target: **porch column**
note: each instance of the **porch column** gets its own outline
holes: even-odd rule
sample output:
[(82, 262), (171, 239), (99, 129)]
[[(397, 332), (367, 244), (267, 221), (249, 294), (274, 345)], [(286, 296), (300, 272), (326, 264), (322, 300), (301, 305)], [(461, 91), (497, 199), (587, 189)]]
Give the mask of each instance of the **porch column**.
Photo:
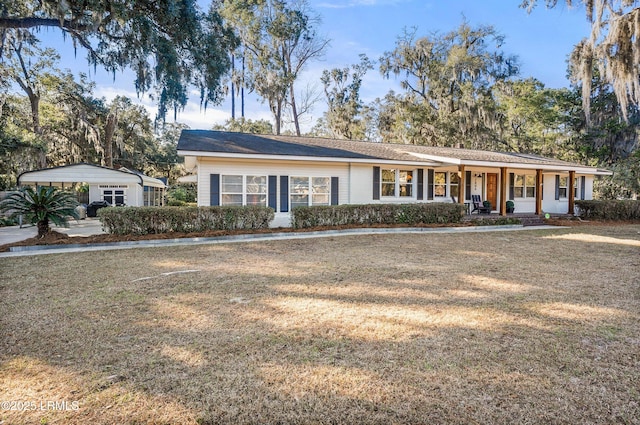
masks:
[(536, 199), (535, 214), (538, 215), (542, 214), (542, 202), (543, 180), (543, 175), (541, 169), (536, 169)]
[(459, 186), (458, 203), (464, 205), (465, 201), (466, 175), (465, 170), (465, 166), (463, 165), (459, 165)]
[(572, 215), (574, 214), (575, 200), (574, 193), (574, 189), (575, 171), (570, 171), (569, 174), (568, 191), (567, 195), (568, 199), (568, 214)]
[(500, 205), (499, 212), (501, 216), (506, 216), (506, 211), (507, 189), (507, 167), (501, 167), (500, 186)]

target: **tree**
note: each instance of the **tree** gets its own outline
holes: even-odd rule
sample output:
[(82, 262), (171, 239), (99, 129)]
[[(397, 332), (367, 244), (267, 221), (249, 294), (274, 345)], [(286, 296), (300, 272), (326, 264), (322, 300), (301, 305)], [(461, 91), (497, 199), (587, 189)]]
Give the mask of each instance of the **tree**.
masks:
[(29, 109), (28, 102), (23, 98), (11, 95), (0, 95), (0, 191), (15, 187), (17, 177), (20, 173), (46, 166), (46, 146), (42, 138), (38, 137), (30, 131), (25, 129), (25, 125), (29, 126)]
[(366, 55), (360, 55), (360, 63), (341, 69), (324, 70), (321, 79), (327, 101), (328, 110), (325, 114), (326, 123), (333, 137), (348, 139), (365, 139), (365, 126), (360, 114), (364, 106), (360, 96), (360, 90), (362, 83), (362, 79), (368, 70), (373, 69), (373, 64)]
[(224, 3), (222, 14), (234, 28), (241, 41), (243, 52), (247, 65), (247, 85), (268, 102), (270, 110), (274, 117), (276, 134), (281, 134), (283, 117), (285, 107), (290, 106), (297, 136), (301, 134), (299, 119), (301, 114), (298, 108), (295, 90), (295, 82), (309, 61), (322, 55), (328, 44), (328, 40), (321, 39), (317, 34), (315, 28), (319, 23), (319, 18), (312, 13), (306, 0), (229, 0)]
[(182, 130), (188, 128), (188, 125), (177, 123), (170, 123), (161, 130), (156, 139), (154, 148), (145, 152), (146, 156), (146, 162), (152, 166), (152, 169), (145, 170), (151, 175), (166, 177), (169, 184), (174, 184), (177, 179), (183, 175), (187, 174), (184, 168), (184, 157), (178, 156), (177, 149), (178, 141)]
[(0, 63), (0, 76), (7, 80), (15, 82), (22, 89), (29, 99), (31, 109), (32, 131), (38, 135), (42, 134), (40, 122), (40, 102), (49, 79), (58, 72), (54, 65), (59, 59), (59, 55), (52, 49), (40, 49), (36, 39), (26, 32), (23, 37), (16, 39), (11, 38), (5, 41), (4, 49), (7, 54), (8, 60)]
[(51, 230), (49, 225), (50, 221), (59, 226), (67, 226), (69, 216), (77, 219), (78, 215), (75, 209), (78, 205), (74, 195), (68, 192), (62, 191), (54, 187), (42, 187), (34, 188), (28, 187), (16, 192), (10, 193), (0, 204), (0, 210), (5, 212), (10, 211), (12, 217), (22, 216), (28, 223), (37, 224), (38, 232), (37, 238), (44, 238)]
[(221, 79), (231, 66), (226, 52), (235, 45), (235, 39), (231, 31), (224, 27), (217, 9), (219, 3), (214, 1), (208, 13), (201, 12), (196, 0), (141, 0), (133, 2), (121, 0), (108, 1), (94, 0), (27, 0), (23, 1), (0, 1), (0, 59), (13, 53), (8, 47), (27, 36), (35, 38), (39, 28), (54, 27), (61, 29), (64, 35), (70, 37), (75, 46), (80, 46), (87, 51), (90, 63), (101, 66), (113, 73), (126, 67), (132, 68), (136, 75), (135, 86), (139, 94), (144, 93), (155, 87), (159, 114), (163, 118), (169, 109), (180, 110), (186, 105), (189, 86), (194, 85), (200, 90), (201, 103), (206, 106), (208, 102), (218, 103), (222, 98)]
[(401, 100), (405, 112), (413, 117), (409, 120), (414, 126), (414, 135), (407, 141), (411, 143), (424, 143), (434, 145), (449, 145), (462, 142), (469, 147), (482, 148), (493, 139), (492, 129), (496, 124), (495, 102), (490, 88), (498, 81), (505, 81), (518, 73), (517, 59), (499, 50), (505, 38), (491, 26), (471, 27), (465, 20), (457, 29), (443, 35), (436, 34), (416, 39), (415, 32), (407, 31), (397, 40), (395, 49), (384, 54), (380, 61), (380, 71), (387, 79), (392, 75), (401, 78), (401, 87), (406, 91)]
[(503, 150), (526, 153), (534, 153), (556, 157), (560, 156), (559, 148), (561, 140), (565, 141), (571, 131), (562, 125), (566, 116), (558, 106), (560, 101), (559, 96), (566, 95), (565, 90), (561, 91), (546, 89), (543, 83), (533, 78), (522, 80), (505, 81), (495, 85), (493, 90), (498, 106), (499, 117), (498, 136), (496, 140), (500, 145), (495, 146), (493, 150)]
[(223, 124), (218, 124), (213, 126), (212, 129), (216, 130), (247, 133), (254, 134), (273, 134), (273, 127), (270, 121), (264, 120), (254, 120), (242, 118), (238, 119), (229, 119)]
[[(591, 35), (575, 46), (570, 58), (573, 70), (572, 77), (582, 82), (582, 93), (583, 107), (588, 126), (590, 122), (591, 82), (595, 65), (604, 81), (612, 86), (624, 118), (628, 119), (627, 111), (629, 104), (640, 105), (640, 45), (637, 41), (640, 37), (640, 0), (582, 0), (586, 10), (587, 19), (591, 22)], [(529, 12), (538, 4), (539, 0), (522, 0), (521, 7), (526, 8)], [(548, 8), (557, 6), (558, 0), (544, 0)], [(570, 7), (574, 4), (573, 0), (566, 0), (566, 4)]]

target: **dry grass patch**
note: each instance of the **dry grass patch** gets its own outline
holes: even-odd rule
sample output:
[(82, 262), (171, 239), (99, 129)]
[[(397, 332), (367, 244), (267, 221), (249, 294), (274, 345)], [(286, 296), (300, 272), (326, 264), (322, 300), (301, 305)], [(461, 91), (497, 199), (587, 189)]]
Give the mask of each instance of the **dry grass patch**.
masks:
[[(0, 423), (98, 424), (341, 423), (407, 423), (640, 424), (640, 225), (580, 227), (559, 230), (458, 234), (381, 235), (97, 252), (0, 259), (0, 330), (0, 401), (33, 402), (39, 408), (30, 411), (0, 410)], [(47, 401), (70, 403), (48, 409)]]

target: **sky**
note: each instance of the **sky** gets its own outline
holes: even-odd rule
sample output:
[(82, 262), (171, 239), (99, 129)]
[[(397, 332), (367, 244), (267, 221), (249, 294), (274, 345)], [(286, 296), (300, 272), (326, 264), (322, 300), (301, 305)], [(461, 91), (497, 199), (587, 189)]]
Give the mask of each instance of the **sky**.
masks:
[[(522, 78), (535, 77), (550, 88), (569, 87), (569, 82), (566, 77), (566, 61), (574, 45), (589, 34), (590, 26), (581, 7), (567, 8), (564, 2), (559, 2), (555, 9), (547, 9), (541, 4), (530, 13), (518, 7), (521, 0), (308, 0), (311, 7), (322, 19), (317, 33), (331, 41), (324, 57), (309, 64), (299, 79), (298, 88), (314, 87), (321, 96), (312, 114), (302, 121), (303, 130), (309, 130), (326, 109), (320, 77), (324, 69), (342, 68), (358, 62), (361, 52), (376, 62), (385, 52), (393, 50), (396, 41), (406, 28), (415, 28), (417, 37), (454, 31), (465, 18), (471, 26), (492, 25), (506, 38), (501, 50), (519, 57)], [(87, 73), (96, 83), (95, 95), (110, 100), (119, 95), (126, 95), (144, 105), (154, 118), (157, 106), (145, 94), (138, 99), (133, 86), (133, 74), (126, 70), (113, 75), (88, 65), (83, 51), (74, 52), (69, 38), (59, 40), (52, 34), (50, 41), (62, 50), (61, 68), (67, 68), (76, 73)], [(178, 114), (177, 121), (188, 125), (194, 129), (210, 129), (215, 123), (220, 124), (231, 117), (231, 103), (229, 99), (220, 105), (210, 106), (204, 111), (200, 106), (198, 93), (194, 91), (185, 110)], [(391, 90), (399, 90), (398, 80), (383, 78), (376, 67), (364, 77), (360, 95), (367, 104)], [(245, 102), (245, 117), (254, 120), (263, 119), (272, 120), (268, 106), (255, 96), (247, 96)], [(239, 100), (236, 104), (236, 117), (240, 116)], [(200, 0), (206, 9), (207, 0)], [(167, 119), (173, 121), (173, 115)]]

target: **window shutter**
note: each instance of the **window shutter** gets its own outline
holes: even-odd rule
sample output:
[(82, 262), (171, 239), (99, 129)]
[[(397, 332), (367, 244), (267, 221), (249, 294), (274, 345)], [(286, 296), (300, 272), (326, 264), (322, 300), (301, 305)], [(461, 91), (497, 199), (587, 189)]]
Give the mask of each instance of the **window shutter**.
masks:
[(331, 177), (331, 205), (338, 205), (339, 197), (339, 178), (337, 177)]
[(373, 167), (373, 199), (375, 200), (379, 200), (380, 198), (380, 174), (381, 172), (380, 167)]
[(470, 201), (471, 199), (471, 171), (465, 171), (465, 200)]
[(512, 200), (514, 199), (515, 195), (514, 185), (515, 183), (515, 174), (513, 173), (509, 173), (509, 199)]
[(555, 200), (559, 200), (560, 198), (560, 186), (559, 188), (560, 182), (560, 177), (561, 176), (557, 175), (555, 177)]
[(272, 208), (277, 211), (277, 176), (270, 175), (268, 178), (268, 206)]
[(428, 169), (427, 188), (427, 199), (429, 200), (433, 200), (434, 198), (434, 170), (432, 169)]
[(584, 176), (582, 176), (580, 180), (580, 198), (581, 200), (585, 200), (586, 192), (586, 187), (585, 189), (586, 183), (586, 177)]
[(288, 193), (289, 187), (288, 176), (280, 176), (280, 212), (289, 212), (289, 191)]
[(424, 198), (424, 169), (418, 169), (417, 172), (417, 200), (423, 200)]
[(210, 206), (220, 206), (220, 174), (210, 174)]

